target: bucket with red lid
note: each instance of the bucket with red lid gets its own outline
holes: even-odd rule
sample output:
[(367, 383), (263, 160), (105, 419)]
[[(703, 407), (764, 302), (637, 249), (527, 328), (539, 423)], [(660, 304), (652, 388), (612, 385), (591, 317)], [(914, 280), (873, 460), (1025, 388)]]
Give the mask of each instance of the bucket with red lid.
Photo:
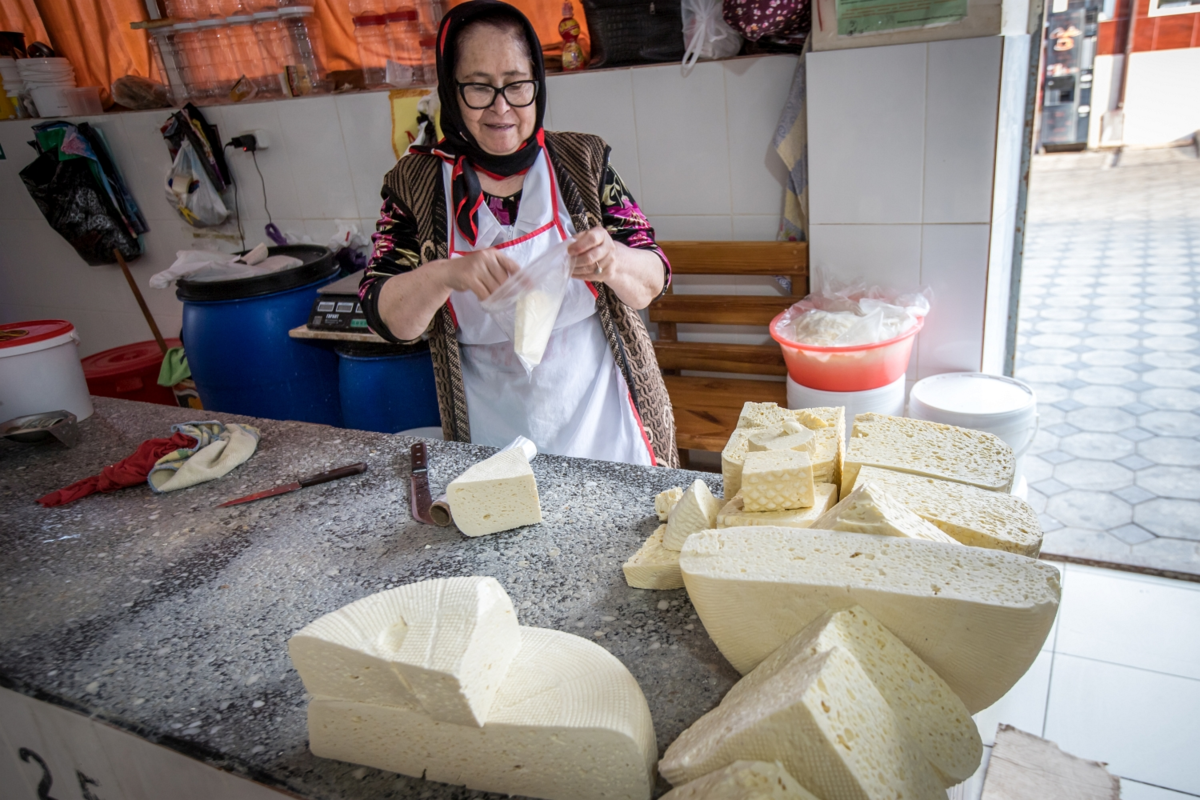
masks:
[(64, 320), (34, 320), (0, 325), (0, 422), (23, 416), (62, 410), (69, 411), (80, 421), (92, 415), (93, 409), (78, 352), (79, 337), (72, 323)]
[[(178, 404), (172, 387), (162, 386), (157, 383), (163, 360), (163, 354), (155, 340), (148, 340), (110, 349), (87, 357), (82, 362), (88, 388), (92, 395), (174, 406)], [(180, 339), (166, 339), (167, 348), (181, 347)]]

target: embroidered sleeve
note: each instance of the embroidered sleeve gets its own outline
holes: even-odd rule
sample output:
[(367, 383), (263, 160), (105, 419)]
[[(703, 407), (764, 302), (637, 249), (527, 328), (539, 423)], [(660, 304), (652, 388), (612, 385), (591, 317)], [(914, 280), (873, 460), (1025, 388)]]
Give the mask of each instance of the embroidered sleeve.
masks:
[(376, 232), (372, 235), (373, 253), (360, 283), (359, 296), (368, 325), (371, 330), (389, 342), (398, 343), (402, 341), (391, 334), (378, 312), (378, 294), (387, 278), (415, 269), (419, 264), (419, 243), (416, 222), (412, 215), (386, 187), (383, 191), (383, 205), (376, 226)]
[(605, 169), (601, 192), (601, 201), (604, 225), (614, 240), (632, 248), (647, 250), (655, 253), (662, 260), (664, 271), (664, 284), (659, 297), (665, 294), (670, 284), (672, 275), (669, 261), (654, 239), (654, 229), (613, 167), (609, 163)]

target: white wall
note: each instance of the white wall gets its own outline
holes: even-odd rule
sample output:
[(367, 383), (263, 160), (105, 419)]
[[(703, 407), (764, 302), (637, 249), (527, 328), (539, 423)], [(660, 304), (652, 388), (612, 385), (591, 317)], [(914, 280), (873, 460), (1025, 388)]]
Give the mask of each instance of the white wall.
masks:
[[(773, 239), (779, 223), (786, 172), (770, 145), (797, 60), (792, 56), (770, 56), (700, 64), (684, 79), (677, 64), (550, 77), (547, 128), (554, 130), (578, 130), (600, 134), (613, 146), (613, 162), (663, 239)], [(258, 154), (273, 218), (279, 227), (323, 242), (336, 230), (336, 220), (351, 220), (372, 231), (379, 207), (380, 180), (394, 162), (387, 93), (378, 92), (206, 108), (205, 114), (220, 130), (223, 139), (255, 129), (268, 132), (271, 148)], [(30, 121), (0, 122), (0, 144), (8, 157), (0, 162), (0, 322), (65, 317), (80, 329), (83, 356), (151, 336), (117, 267), (88, 267), (45, 222), (17, 176), (32, 159)], [(170, 159), (158, 128), (169, 114), (163, 110), (106, 115), (87, 120), (107, 135), (116, 160), (150, 223), (145, 256), (130, 265), (165, 336), (178, 334), (183, 309), (172, 292), (145, 289), (149, 276), (171, 265), (176, 250), (193, 246), (193, 232), (166, 203), (163, 186)], [(259, 240), (266, 221), (262, 191), (248, 154), (230, 154), (249, 244)], [(750, 280), (743, 291), (773, 291)], [(235, 243), (222, 240), (221, 246), (232, 251)]]
[(810, 175), (810, 247), (815, 286), (822, 275), (848, 280), (856, 278), (904, 289), (927, 285), (935, 291), (935, 301), (910, 363), (909, 380), (943, 372), (980, 369), (992, 218), (993, 183), (1003, 38), (991, 37), (810, 54), (808, 64)]
[[(1200, 131), (1200, 87), (1196, 84), (1200, 72), (1200, 47), (1144, 52), (1135, 52), (1131, 57), (1125, 105), (1124, 144), (1138, 146), (1163, 146), (1184, 140)], [(1096, 57), (1094, 70), (1093, 113), (1089, 126), (1088, 147), (1099, 147), (1103, 112), (1117, 108), (1121, 66), (1124, 59), (1122, 54)]]

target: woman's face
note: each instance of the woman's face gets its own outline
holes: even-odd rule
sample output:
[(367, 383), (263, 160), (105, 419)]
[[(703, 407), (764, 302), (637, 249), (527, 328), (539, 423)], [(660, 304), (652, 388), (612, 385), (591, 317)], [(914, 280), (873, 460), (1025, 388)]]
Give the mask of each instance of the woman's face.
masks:
[[(480, 83), (499, 88), (514, 82), (533, 79), (531, 62), (523, 43), (514, 33), (488, 24), (478, 24), (469, 27), (461, 34), (457, 46), (456, 80), (460, 83)], [(493, 155), (505, 155), (514, 152), (533, 134), (536, 118), (536, 102), (520, 108), (510, 106), (502, 93), (497, 95), (494, 103), (486, 109), (472, 109), (466, 105), (460, 92), (456, 90), (461, 114), (467, 128), (484, 151)]]

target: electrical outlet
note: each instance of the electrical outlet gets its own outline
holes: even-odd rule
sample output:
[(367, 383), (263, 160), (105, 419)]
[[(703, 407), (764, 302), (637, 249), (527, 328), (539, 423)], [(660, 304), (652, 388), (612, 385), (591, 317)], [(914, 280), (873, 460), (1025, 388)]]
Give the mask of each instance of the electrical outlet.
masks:
[(262, 130), (254, 129), (256, 130), (245, 131), (238, 136), (253, 135), (256, 141), (256, 145), (255, 149), (258, 151), (262, 151), (269, 148), (269, 141), (268, 134)]

